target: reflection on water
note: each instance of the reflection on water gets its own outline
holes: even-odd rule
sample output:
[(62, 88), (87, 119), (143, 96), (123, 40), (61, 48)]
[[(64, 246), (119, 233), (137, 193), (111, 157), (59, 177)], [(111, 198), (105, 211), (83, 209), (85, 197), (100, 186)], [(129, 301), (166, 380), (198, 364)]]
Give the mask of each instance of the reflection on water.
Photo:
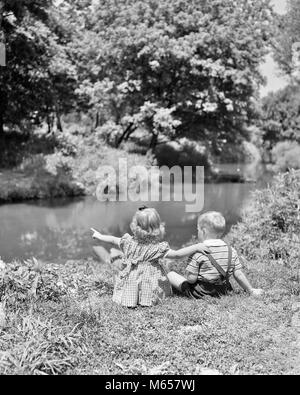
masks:
[[(136, 209), (142, 203), (120, 202), (113, 202), (101, 203), (91, 196), (83, 199), (72, 200), (68, 199), (46, 202), (6, 205), (0, 206), (1, 225), (0, 230), (0, 256), (7, 261), (17, 257), (23, 259), (33, 256), (47, 260), (54, 260), (89, 257), (93, 254), (92, 249), (93, 242), (90, 237), (90, 227), (119, 236), (129, 231), (129, 223)], [(227, 221), (227, 230), (239, 220), (241, 211), (250, 197), (251, 190), (258, 188), (261, 184), (235, 184), (228, 183), (205, 185), (205, 201), (203, 211), (216, 210), (223, 213)], [(185, 209), (185, 202), (157, 202), (148, 204), (157, 209), (166, 225), (167, 234), (166, 239), (176, 248), (191, 239), (192, 235), (196, 235), (196, 222), (197, 214), (186, 214)]]

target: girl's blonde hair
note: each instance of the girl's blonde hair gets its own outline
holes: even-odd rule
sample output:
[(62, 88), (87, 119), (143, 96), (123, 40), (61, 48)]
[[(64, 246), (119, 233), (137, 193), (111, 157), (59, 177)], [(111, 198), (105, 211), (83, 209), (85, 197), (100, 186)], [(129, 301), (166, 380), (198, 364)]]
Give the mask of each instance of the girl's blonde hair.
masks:
[(162, 240), (165, 234), (165, 225), (161, 221), (160, 217), (157, 211), (153, 208), (141, 207), (134, 216), (130, 226), (132, 232), (135, 238), (139, 241), (158, 241)]

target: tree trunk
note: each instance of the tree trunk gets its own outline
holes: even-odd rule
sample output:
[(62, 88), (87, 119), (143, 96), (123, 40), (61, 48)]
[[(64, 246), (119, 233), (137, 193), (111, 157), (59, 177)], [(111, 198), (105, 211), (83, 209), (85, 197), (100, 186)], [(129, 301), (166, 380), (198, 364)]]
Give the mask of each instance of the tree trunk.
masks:
[(126, 143), (129, 139), (131, 135), (131, 134), (135, 131), (131, 129), (126, 135), (124, 138), (124, 140)]
[(47, 116), (47, 122), (48, 130), (48, 134), (51, 134), (52, 130), (52, 122), (51, 117), (48, 113)]
[(127, 141), (130, 136), (135, 130), (137, 128), (133, 128), (133, 123), (129, 125), (125, 130), (118, 140), (116, 146), (116, 148), (120, 148), (119, 147), (124, 140)]
[(58, 106), (57, 104), (55, 108), (56, 113), (57, 127), (57, 129), (61, 132), (63, 132), (63, 126), (62, 128), (61, 118)]
[(98, 128), (100, 123), (100, 118), (98, 110), (96, 113), (95, 128), (96, 130)]
[(153, 133), (149, 148), (149, 149), (153, 154), (154, 152), (158, 142), (158, 135), (157, 133)]

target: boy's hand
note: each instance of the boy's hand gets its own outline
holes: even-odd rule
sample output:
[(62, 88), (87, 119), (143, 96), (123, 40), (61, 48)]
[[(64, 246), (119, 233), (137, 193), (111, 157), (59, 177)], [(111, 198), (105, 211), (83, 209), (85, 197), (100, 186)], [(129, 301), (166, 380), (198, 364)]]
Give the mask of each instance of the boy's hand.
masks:
[(91, 228), (91, 230), (93, 233), (92, 237), (93, 239), (97, 239), (101, 237), (101, 233), (96, 230), (93, 228)]
[(201, 253), (208, 254), (206, 253), (210, 254), (211, 252), (211, 250), (203, 243), (198, 243), (197, 248), (198, 246), (198, 251)]
[(262, 289), (252, 289), (251, 291), (251, 295), (254, 296), (258, 297), (263, 295), (264, 294), (264, 290)]

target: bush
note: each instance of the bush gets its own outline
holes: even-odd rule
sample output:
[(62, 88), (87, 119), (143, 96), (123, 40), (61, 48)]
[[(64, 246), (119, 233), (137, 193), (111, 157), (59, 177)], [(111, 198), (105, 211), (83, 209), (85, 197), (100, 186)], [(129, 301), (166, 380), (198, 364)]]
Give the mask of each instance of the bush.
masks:
[(24, 159), (33, 156), (43, 153), (45, 155), (53, 153), (57, 144), (56, 136), (43, 133), (38, 129), (36, 132), (30, 135), (25, 133), (24, 134), (14, 132), (5, 134), (4, 137), (4, 141), (1, 142), (0, 163), (0, 168), (9, 169), (21, 165)]
[(151, 165), (153, 158), (149, 156), (143, 156), (138, 154), (130, 153), (123, 149), (117, 149), (109, 146), (98, 133), (96, 133), (83, 140), (78, 146), (77, 154), (72, 163), (72, 175), (76, 181), (82, 183), (84, 186), (86, 194), (95, 194), (98, 185), (100, 181), (98, 174), (98, 170), (100, 166), (109, 166), (115, 169), (117, 175), (119, 172), (119, 167), (118, 158), (126, 159), (128, 168), (139, 165), (148, 167)]
[[(24, 193), (23, 199), (64, 197), (71, 196), (79, 196), (84, 194), (84, 187), (75, 179), (73, 175), (74, 159), (69, 156), (65, 156), (62, 152), (57, 150), (52, 154), (48, 155), (40, 154), (28, 157), (24, 160), (19, 168), (29, 179), (29, 184), (25, 187), (29, 188), (29, 195)], [(22, 189), (18, 194), (22, 196)], [(11, 199), (14, 200), (21, 200), (19, 199)], [(15, 188), (17, 190), (16, 185)]]
[(241, 253), (248, 259), (268, 259), (283, 260), (284, 264), (291, 265), (296, 268), (298, 264), (300, 249), (300, 171), (292, 171), (277, 176), (269, 187), (263, 190), (253, 192), (251, 199), (252, 203), (242, 214), (242, 221), (232, 228), (229, 239)]
[(21, 303), (24, 308), (32, 302), (43, 301), (61, 302), (67, 296), (82, 298), (86, 298), (91, 291), (97, 291), (100, 295), (110, 293), (112, 287), (111, 276), (111, 272), (107, 273), (106, 268), (95, 265), (91, 262), (85, 263), (70, 261), (64, 265), (44, 264), (33, 258), (22, 263), (18, 261), (6, 264), (0, 260), (0, 302), (4, 302), (9, 309), (19, 308)]
[(0, 300), (4, 302), (9, 308), (17, 308), (21, 303), (24, 307), (34, 300), (38, 299), (45, 300), (58, 300), (66, 294), (66, 289), (63, 283), (59, 281), (59, 277), (53, 268), (51, 269), (43, 267), (34, 259), (22, 263), (16, 262), (8, 264), (2, 264), (2, 270), (0, 270)]
[(278, 143), (273, 149), (272, 152), (272, 156), (274, 164), (274, 171), (287, 171), (290, 169), (300, 169), (300, 144), (294, 141), (295, 142), (287, 141)]

